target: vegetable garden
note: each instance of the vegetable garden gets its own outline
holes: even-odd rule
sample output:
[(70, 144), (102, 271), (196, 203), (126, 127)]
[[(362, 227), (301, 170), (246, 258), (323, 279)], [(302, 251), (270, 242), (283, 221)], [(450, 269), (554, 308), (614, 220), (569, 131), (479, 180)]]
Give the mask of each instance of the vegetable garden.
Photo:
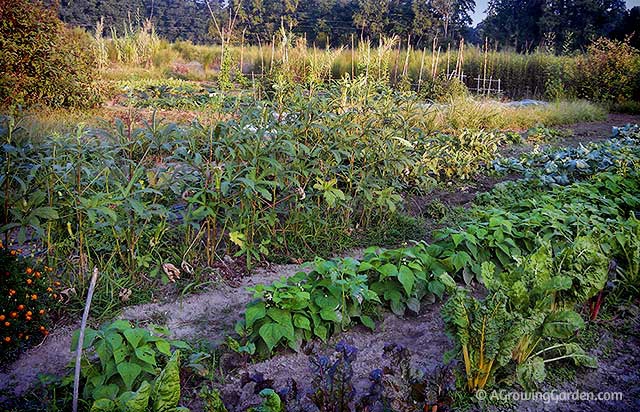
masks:
[[(94, 109), (68, 112), (8, 105), (0, 113), (0, 190), (3, 204), (0, 229), (0, 405), (8, 411), (65, 411), (74, 409), (90, 411), (234, 411), (295, 412), (501, 410), (535, 410), (541, 405), (485, 395), (498, 392), (614, 391), (622, 397), (588, 404), (595, 410), (633, 409), (640, 389), (637, 358), (640, 304), (640, 129), (638, 116), (624, 116), (626, 126), (606, 113), (614, 105), (567, 99), (523, 105), (471, 95), (463, 84), (433, 75), (422, 90), (389, 69), (391, 48), (360, 45), (358, 68), (332, 74), (345, 50), (310, 56), (308, 49), (282, 44), (277, 62), (258, 80), (221, 67), (215, 83), (166, 74), (137, 78), (147, 67), (123, 79), (107, 61), (100, 61), (100, 87), (76, 84), (95, 99), (101, 93), (107, 102)], [(104, 53), (132, 39), (87, 38), (74, 33)], [(550, 62), (588, 66), (594, 63), (588, 53), (578, 58), (547, 56)], [(37, 96), (35, 74), (17, 103), (29, 103)], [(73, 98), (51, 91), (55, 106), (80, 107)], [(573, 97), (599, 95), (576, 84)], [(600, 40), (588, 52), (607, 54)], [(626, 55), (637, 59), (636, 51), (616, 43)], [(573, 126), (598, 130), (590, 134), (571, 131)], [(560, 410), (583, 410), (577, 400)], [(52, 25), (71, 40), (62, 23)], [(157, 55), (140, 53), (150, 65)], [(99, 273), (94, 293), (90, 274)], [(538, 76), (527, 87), (541, 88)], [(609, 136), (600, 131), (616, 124)]]

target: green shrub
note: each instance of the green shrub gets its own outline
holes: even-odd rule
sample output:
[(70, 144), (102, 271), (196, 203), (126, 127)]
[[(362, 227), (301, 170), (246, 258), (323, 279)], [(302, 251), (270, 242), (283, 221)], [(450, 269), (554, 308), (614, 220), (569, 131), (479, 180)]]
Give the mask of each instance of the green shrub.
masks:
[(22, 256), (17, 251), (5, 248), (0, 241), (0, 294), (0, 356), (0, 361), (4, 362), (13, 359), (32, 344), (37, 343), (48, 334), (49, 320), (49, 313), (54, 304), (57, 297), (47, 276), (53, 270), (45, 266), (41, 268), (29, 259)]
[(640, 52), (626, 43), (619, 41), (602, 38), (595, 41), (588, 49), (587, 54), (580, 56), (577, 61), (577, 70), (576, 85), (578, 97), (599, 101), (619, 103), (636, 98), (640, 92)]
[(29, 105), (40, 103), (53, 107), (90, 107), (99, 103), (99, 95), (94, 85), (94, 74), (92, 50), (89, 36), (83, 31), (69, 29), (58, 19), (55, 10), (49, 10), (39, 3), (35, 3), (25, 0), (0, 0), (0, 107), (14, 104)]

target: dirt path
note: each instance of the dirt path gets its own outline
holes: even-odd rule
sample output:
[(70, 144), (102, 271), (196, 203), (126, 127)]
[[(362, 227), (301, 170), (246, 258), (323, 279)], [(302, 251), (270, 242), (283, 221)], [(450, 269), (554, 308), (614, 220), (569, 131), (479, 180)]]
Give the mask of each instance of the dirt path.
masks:
[[(126, 308), (121, 317), (144, 324), (149, 323), (165, 324), (173, 333), (175, 338), (204, 339), (216, 342), (222, 341), (242, 314), (245, 304), (252, 298), (246, 287), (268, 282), (291, 275), (302, 269), (297, 265), (278, 265), (256, 271), (252, 276), (242, 278), (238, 287), (221, 283), (205, 293), (188, 296), (184, 299), (165, 303), (153, 303)], [(416, 367), (428, 367), (441, 363), (443, 353), (450, 348), (450, 341), (445, 337), (438, 303), (424, 308), (420, 316), (404, 319), (386, 313), (374, 333), (360, 327), (339, 335), (343, 339), (359, 348), (358, 360), (355, 365), (355, 373), (359, 387), (365, 387), (370, 370), (382, 364), (382, 348), (387, 343), (399, 343), (411, 349)], [(78, 325), (71, 325), (63, 328), (54, 329), (45, 342), (22, 355), (18, 361), (3, 368), (0, 374), (0, 406), (7, 396), (22, 396), (36, 380), (39, 373), (60, 374), (71, 359), (70, 345), (71, 335)], [(289, 377), (303, 383), (308, 381), (309, 373), (308, 360), (305, 354), (284, 353), (267, 361), (253, 364), (227, 377), (223, 392), (225, 397), (240, 408), (254, 400), (249, 387), (245, 390), (239, 387), (240, 372), (262, 372), (282, 387)], [(602, 140), (611, 133), (611, 127), (631, 123), (640, 123), (640, 116), (610, 115), (607, 121), (565, 126), (576, 134), (563, 142), (563, 146)], [(613, 387), (627, 385), (618, 378), (615, 362), (628, 362), (624, 368), (639, 367), (638, 361), (628, 355), (634, 344), (637, 351), (638, 338), (630, 346), (621, 346), (619, 355), (616, 351), (611, 360), (589, 378), (594, 382), (614, 381)], [(489, 178), (481, 178), (454, 192), (434, 193), (442, 202), (455, 206), (467, 204), (473, 200), (477, 193), (489, 190), (500, 180)], [(640, 385), (637, 372), (624, 375), (637, 389)], [(330, 351), (331, 343), (323, 348)], [(357, 251), (350, 255), (358, 255)]]
[[(270, 283), (281, 277), (288, 277), (302, 269), (296, 265), (279, 265), (267, 270), (258, 270), (250, 277), (244, 277), (238, 287), (233, 287), (223, 283), (205, 293), (188, 296), (184, 299), (166, 303), (151, 303), (125, 308), (121, 318), (143, 323), (153, 323), (166, 325), (172, 332), (175, 339), (192, 338), (202, 338), (216, 341), (223, 340), (228, 332), (233, 330), (233, 325), (239, 318), (247, 302), (251, 299), (251, 295), (245, 288), (261, 283)], [(17, 396), (24, 394), (32, 383), (37, 382), (37, 375), (41, 373), (52, 374), (59, 374), (73, 357), (70, 349), (72, 332), (78, 328), (80, 324), (74, 324), (69, 326), (53, 330), (45, 342), (23, 354), (19, 359), (0, 374), (0, 403), (2, 399), (2, 394), (10, 391)]]

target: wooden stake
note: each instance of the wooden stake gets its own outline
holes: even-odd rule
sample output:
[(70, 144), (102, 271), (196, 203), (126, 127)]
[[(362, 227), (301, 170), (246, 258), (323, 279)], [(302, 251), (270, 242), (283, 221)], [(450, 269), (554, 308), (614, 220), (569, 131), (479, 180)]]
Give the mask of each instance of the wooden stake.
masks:
[(74, 376), (73, 400), (72, 407), (73, 412), (77, 412), (78, 408), (79, 392), (79, 386), (81, 367), (81, 358), (84, 340), (84, 334), (89, 315), (89, 311), (98, 275), (98, 271), (97, 267), (94, 267), (93, 275), (92, 275), (82, 318), (76, 351), (75, 369)]

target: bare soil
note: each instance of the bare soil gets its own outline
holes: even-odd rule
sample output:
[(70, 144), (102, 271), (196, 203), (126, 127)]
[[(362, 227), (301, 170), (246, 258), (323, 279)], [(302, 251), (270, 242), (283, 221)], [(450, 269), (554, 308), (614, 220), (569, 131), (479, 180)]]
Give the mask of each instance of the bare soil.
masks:
[[(144, 324), (148, 323), (165, 324), (172, 332), (174, 338), (194, 340), (201, 339), (219, 343), (233, 330), (233, 325), (241, 316), (245, 305), (252, 297), (246, 288), (261, 283), (269, 283), (282, 277), (288, 277), (302, 269), (300, 265), (278, 265), (265, 269), (259, 269), (250, 276), (238, 276), (232, 284), (221, 282), (206, 292), (163, 303), (152, 303), (126, 308), (120, 317)], [(441, 363), (444, 352), (451, 348), (451, 343), (445, 335), (440, 313), (440, 303), (424, 307), (419, 316), (400, 318), (390, 313), (382, 314), (375, 332), (358, 327), (341, 334), (326, 345), (320, 345), (320, 350), (330, 352), (337, 339), (343, 339), (360, 350), (355, 365), (356, 386), (360, 389), (366, 387), (368, 373), (382, 364), (383, 346), (387, 343), (399, 343), (410, 349), (416, 367), (430, 368)], [(604, 333), (592, 352), (600, 359), (600, 367), (595, 370), (580, 369), (575, 381), (558, 383), (554, 388), (564, 390), (623, 391), (625, 400), (615, 403), (590, 402), (543, 404), (522, 402), (517, 406), (517, 410), (579, 411), (640, 410), (640, 357), (637, 356), (640, 341), (637, 320), (631, 332), (614, 336), (611, 332)], [(38, 373), (62, 374), (72, 357), (70, 350), (71, 334), (79, 325), (73, 324), (54, 329), (43, 343), (25, 353), (13, 364), (0, 366), (0, 405), (12, 396), (24, 396), (37, 380)], [(234, 358), (222, 359), (223, 366), (233, 369), (224, 376), (222, 392), (229, 405), (236, 405), (233, 410), (240, 410), (256, 401), (250, 386), (240, 387), (240, 376), (244, 373), (262, 372), (279, 386), (283, 386), (290, 377), (304, 387), (309, 381), (309, 363), (306, 354), (289, 352), (281, 353), (266, 361), (247, 365), (235, 364)], [(570, 125), (574, 135), (561, 144), (572, 145), (601, 140), (611, 132), (611, 127), (629, 123), (640, 123), (640, 116), (610, 115), (607, 121)], [(489, 190), (502, 179), (483, 177), (463, 188), (434, 193), (421, 203), (437, 199), (450, 206), (466, 206), (480, 193)], [(349, 255), (357, 257), (361, 252), (355, 251)], [(192, 410), (198, 410), (197, 403)]]

